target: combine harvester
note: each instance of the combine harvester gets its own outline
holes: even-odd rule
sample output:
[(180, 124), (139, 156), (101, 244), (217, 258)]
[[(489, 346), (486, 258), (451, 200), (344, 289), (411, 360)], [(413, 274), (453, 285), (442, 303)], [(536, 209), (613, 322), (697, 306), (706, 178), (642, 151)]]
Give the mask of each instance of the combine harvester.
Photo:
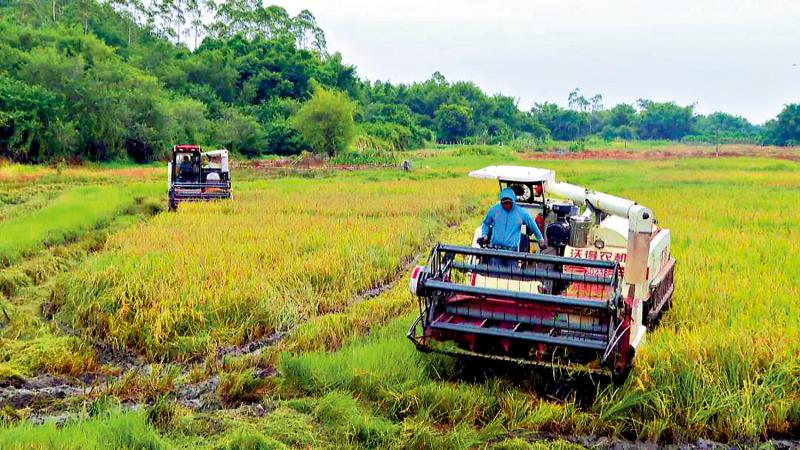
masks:
[(500, 250), (479, 245), (480, 227), (476, 232), (471, 247), (439, 244), (432, 250), (427, 265), (413, 268), (410, 283), (411, 293), (418, 296), (420, 313), (407, 334), (419, 350), (557, 367), (567, 367), (611, 374), (616, 380), (624, 379), (632, 366), (636, 350), (643, 342), (647, 329), (653, 327), (672, 302), (674, 260), (670, 253), (670, 230), (659, 228), (651, 210), (632, 201), (555, 180), (554, 172), (544, 169), (510, 166), (492, 166), (469, 173), (471, 177), (498, 180), (501, 188), (511, 187), (517, 195), (516, 203), (530, 213), (548, 241), (546, 251), (532, 249), (524, 229), (519, 251)]
[(223, 149), (205, 152), (198, 145), (175, 145), (173, 149), (172, 161), (168, 163), (168, 183), (169, 211), (177, 210), (179, 203), (189, 201), (205, 201), (227, 199), (231, 199), (231, 186), (228, 151)]

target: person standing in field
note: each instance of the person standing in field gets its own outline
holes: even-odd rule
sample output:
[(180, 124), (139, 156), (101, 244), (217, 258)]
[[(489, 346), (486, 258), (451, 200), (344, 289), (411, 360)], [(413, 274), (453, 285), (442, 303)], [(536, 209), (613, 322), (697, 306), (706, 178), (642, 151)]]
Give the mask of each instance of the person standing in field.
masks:
[[(526, 225), (526, 233), (534, 235), (541, 249), (546, 248), (542, 234), (532, 217), (525, 209), (516, 204), (516, 195), (513, 189), (507, 187), (501, 190), (499, 197), (500, 202), (489, 209), (482, 223), (481, 237), (477, 241), (479, 245), (484, 246), (488, 245), (498, 249), (518, 251), (521, 239), (522, 225)], [(488, 237), (491, 229), (491, 238)]]

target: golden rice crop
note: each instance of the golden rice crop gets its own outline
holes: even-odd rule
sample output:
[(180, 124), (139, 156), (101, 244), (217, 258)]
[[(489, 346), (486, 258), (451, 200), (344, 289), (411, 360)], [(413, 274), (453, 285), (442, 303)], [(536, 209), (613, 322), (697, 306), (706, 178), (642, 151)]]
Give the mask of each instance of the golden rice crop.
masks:
[[(623, 433), (653, 440), (710, 438), (722, 441), (750, 442), (761, 437), (800, 434), (800, 238), (800, 210), (795, 205), (800, 185), (800, 166), (789, 161), (736, 159), (635, 162), (621, 161), (539, 162), (529, 164), (554, 168), (561, 179), (632, 199), (653, 209), (662, 226), (672, 229), (672, 251), (678, 261), (674, 305), (657, 329), (650, 333), (637, 356), (636, 367), (625, 386), (606, 388), (584, 416), (585, 426), (570, 426), (568, 417), (557, 419), (563, 432)], [(282, 368), (288, 383), (303, 382), (305, 368), (315, 381), (301, 387), (302, 394), (324, 395), (333, 388), (350, 390), (356, 398), (386, 392), (368, 385), (365, 380), (395, 386), (428, 384), (428, 379), (418, 379), (418, 358), (408, 357), (413, 348), (401, 335), (410, 318), (387, 327), (385, 335), (328, 355), (314, 354), (288, 356)], [(397, 353), (389, 367), (378, 367), (379, 362), (369, 359), (372, 352), (382, 355)], [(525, 387), (506, 387), (511, 398), (525, 397)], [(443, 395), (453, 388), (449, 382), (427, 387)], [(527, 425), (502, 423), (510, 433), (521, 432)], [(380, 397), (373, 401), (391, 401), (398, 396)], [(560, 427), (555, 422), (546, 427)]]
[[(466, 179), (468, 170), (497, 162), (521, 163), (510, 155), (434, 156), (414, 164), (435, 167), (397, 180), (383, 171), (313, 180), (285, 179), (270, 182), (238, 183), (234, 202), (183, 206), (177, 214), (163, 214), (110, 239), (107, 249), (61, 280), (54, 292), (62, 307), (58, 318), (94, 337), (147, 354), (152, 358), (191, 358), (222, 344), (235, 344), (280, 330), (293, 330), (276, 349), (289, 350), (280, 367), (281, 395), (303, 396), (280, 406), (310, 404), (302, 413), (326, 439), (353, 438), (345, 432), (354, 426), (387, 442), (430, 442), (453, 438), (452, 447), (477, 447), (538, 433), (623, 435), (656, 440), (708, 438), (751, 443), (766, 437), (800, 434), (800, 210), (796, 206), (800, 183), (799, 164), (767, 159), (699, 159), (652, 161), (526, 161), (522, 164), (555, 168), (561, 179), (632, 199), (653, 209), (662, 225), (673, 230), (672, 252), (678, 260), (674, 306), (638, 352), (635, 370), (623, 387), (606, 386), (590, 408), (581, 408), (573, 402), (555, 403), (539, 397), (527, 386), (494, 379), (476, 384), (432, 374), (404, 335), (413, 315), (391, 320), (415, 304), (402, 285), (369, 302), (351, 304), (360, 292), (395, 279), (404, 261), (427, 252), (429, 241), (448, 225), (462, 223), (454, 242), (466, 243), (484, 208), (466, 209), (493, 201), (496, 183)], [(227, 383), (246, 394), (245, 383), (230, 375)], [(384, 322), (389, 324), (366, 339), (358, 337)], [(383, 428), (376, 430), (359, 417), (375, 418)], [(255, 358), (235, 367), (262, 362)]]
[[(680, 429), (690, 437), (709, 436), (724, 441), (800, 429), (800, 270), (800, 210), (795, 205), (800, 184), (798, 164), (760, 160), (699, 164), (699, 169), (684, 165), (680, 171), (652, 176), (653, 187), (640, 188), (632, 197), (652, 207), (673, 232), (673, 251), (679, 263), (676, 279), (675, 305), (660, 329), (650, 335), (638, 358), (638, 367), (625, 391), (628, 397), (647, 393), (622, 413), (638, 417), (637, 432), (645, 437), (657, 438), (670, 429)], [(608, 402), (625, 402), (623, 397)]]
[(311, 317), (343, 309), (359, 292), (391, 281), (402, 262), (415, 256), (439, 229), (462, 220), (468, 205), (473, 205), (489, 187), (466, 179), (434, 180), (416, 183), (405, 180), (364, 182), (362, 178), (305, 180), (288, 179), (242, 191), (233, 202), (182, 205), (178, 214), (163, 214), (138, 227), (112, 237), (105, 251), (62, 280), (63, 315), (72, 325), (119, 347), (132, 347), (152, 357), (183, 357), (196, 355), (216, 345), (238, 343), (289, 327)]

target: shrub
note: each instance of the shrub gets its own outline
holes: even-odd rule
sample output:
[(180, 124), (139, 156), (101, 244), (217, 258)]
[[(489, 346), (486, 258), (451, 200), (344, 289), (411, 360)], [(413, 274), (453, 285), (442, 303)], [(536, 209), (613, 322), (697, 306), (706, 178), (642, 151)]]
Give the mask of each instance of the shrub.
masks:
[(355, 109), (355, 104), (343, 93), (322, 88), (317, 86), (311, 99), (302, 106), (292, 120), (292, 124), (301, 134), (303, 138), (315, 152), (326, 154), (331, 158), (345, 149), (353, 137), (355, 130), (353, 116)]
[(395, 165), (398, 163), (398, 159), (395, 153), (386, 151), (376, 150), (366, 150), (362, 151), (354, 151), (341, 153), (331, 160), (332, 163), (346, 165)]

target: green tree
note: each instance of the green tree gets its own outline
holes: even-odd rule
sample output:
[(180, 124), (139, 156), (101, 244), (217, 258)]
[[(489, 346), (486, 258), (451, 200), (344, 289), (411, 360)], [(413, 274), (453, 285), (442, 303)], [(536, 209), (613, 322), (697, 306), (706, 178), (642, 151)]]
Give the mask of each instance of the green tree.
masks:
[(344, 150), (351, 140), (354, 134), (355, 128), (353, 117), (355, 110), (355, 105), (344, 93), (325, 89), (317, 86), (310, 100), (304, 103), (292, 120), (292, 124), (300, 133), (305, 141), (315, 152), (324, 153), (331, 157)]
[(549, 130), (552, 138), (558, 140), (574, 140), (582, 138), (588, 133), (589, 125), (589, 113), (568, 109), (564, 109), (553, 103), (546, 102), (542, 104), (537, 104), (532, 108), (531, 112), (534, 118)]
[(435, 118), (439, 140), (451, 142), (458, 140), (470, 135), (472, 133), (473, 123), (472, 111), (467, 107), (461, 105), (451, 104), (441, 105), (436, 111)]
[(265, 125), (266, 141), (266, 153), (278, 155), (295, 155), (299, 154), (308, 147), (299, 132), (291, 126), (290, 122), (284, 118), (275, 118)]
[(640, 100), (639, 104), (642, 109), (639, 115), (638, 122), (638, 133), (641, 138), (648, 139), (665, 139), (676, 140), (690, 134), (694, 120), (693, 105), (682, 107), (673, 102), (654, 102), (647, 100)]
[(634, 123), (636, 116), (636, 110), (632, 105), (624, 103), (615, 105), (609, 112), (608, 124), (613, 127), (627, 126)]
[(700, 115), (695, 117), (692, 133), (694, 139), (709, 142), (757, 142), (763, 139), (761, 127), (751, 124), (746, 118), (722, 112), (715, 112), (708, 115)]
[(222, 118), (218, 121), (214, 138), (216, 142), (220, 143), (233, 152), (237, 152), (249, 157), (253, 157), (264, 153), (266, 145), (265, 135), (263, 130), (258, 121), (252, 116), (245, 114), (234, 108), (229, 108), (224, 111)]
[(203, 144), (208, 143), (210, 124), (206, 117), (206, 105), (193, 99), (180, 98), (168, 102), (168, 127), (167, 131), (168, 135), (168, 141), (175, 144)]
[(767, 142), (771, 144), (780, 145), (795, 145), (800, 143), (800, 104), (787, 104), (774, 120), (768, 122), (766, 126), (767, 132)]
[(19, 161), (28, 162), (42, 162), (53, 157), (66, 156), (66, 149), (75, 143), (76, 135), (72, 124), (63, 122), (65, 106), (62, 100), (56, 95), (38, 86), (31, 86), (0, 74), (0, 155)]

